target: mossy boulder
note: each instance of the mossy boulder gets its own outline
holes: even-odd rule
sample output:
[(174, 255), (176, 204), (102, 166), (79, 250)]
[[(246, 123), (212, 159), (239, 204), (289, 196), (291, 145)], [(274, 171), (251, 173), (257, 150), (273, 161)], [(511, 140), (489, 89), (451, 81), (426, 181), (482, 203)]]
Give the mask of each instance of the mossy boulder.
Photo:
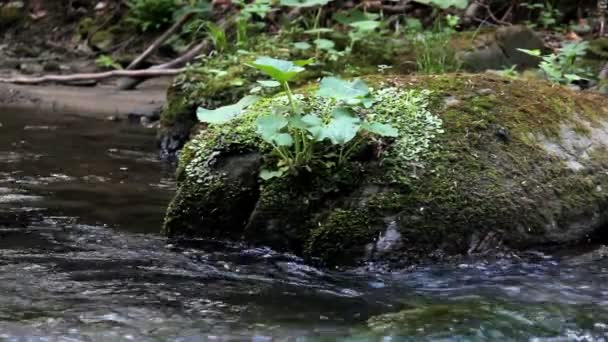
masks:
[[(362, 261), (379, 260), (402, 264), (412, 263), (429, 256), (487, 253), (504, 244), (515, 249), (538, 245), (556, 245), (586, 241), (606, 224), (608, 199), (608, 108), (603, 97), (578, 92), (536, 80), (511, 79), (489, 74), (448, 74), (437, 76), (371, 76), (365, 78), (378, 101), (373, 107), (357, 114), (398, 127), (401, 136), (393, 140), (371, 140), (343, 165), (313, 165), (311, 171), (265, 181), (256, 177), (260, 169), (271, 165), (270, 148), (255, 132), (255, 118), (268, 113), (272, 106), (287, 102), (283, 94), (261, 100), (229, 123), (201, 130), (180, 154), (179, 189), (167, 212), (164, 231), (169, 237), (191, 236), (237, 239), (289, 251), (326, 264), (354, 264)], [(304, 108), (322, 116), (336, 104), (309, 95), (315, 88), (305, 87), (298, 96)], [(246, 172), (237, 180), (224, 165), (237, 165), (246, 159)]]
[(25, 5), (23, 1), (10, 1), (4, 4), (5, 5), (0, 4), (0, 28), (7, 27), (22, 19), (24, 10), (25, 10)]

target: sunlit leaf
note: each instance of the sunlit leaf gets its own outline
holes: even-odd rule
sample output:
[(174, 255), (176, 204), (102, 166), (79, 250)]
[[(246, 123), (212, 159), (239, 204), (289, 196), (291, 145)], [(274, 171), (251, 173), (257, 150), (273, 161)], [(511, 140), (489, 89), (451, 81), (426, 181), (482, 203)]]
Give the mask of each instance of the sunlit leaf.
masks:
[(311, 48), (313, 46), (307, 42), (297, 42), (293, 44), (296, 49), (303, 50), (307, 50)]
[(306, 7), (323, 6), (334, 0), (280, 0), (280, 5), (282, 6), (297, 7)]
[(285, 117), (278, 115), (270, 115), (266, 116), (260, 117), (256, 120), (256, 132), (267, 142), (280, 146), (290, 146), (293, 144), (293, 140), (292, 136), (288, 133), (281, 131), (288, 125), (288, 121)]
[(358, 79), (348, 81), (335, 77), (326, 77), (321, 80), (320, 86), (317, 92), (317, 96), (332, 98), (343, 101), (350, 104), (360, 104), (363, 98), (370, 94), (369, 88), (362, 80)]
[(307, 34), (314, 35), (325, 33), (329, 33), (334, 31), (333, 29), (329, 28), (318, 28), (316, 29), (312, 29), (304, 31), (303, 33)]
[(399, 134), (398, 130), (391, 125), (374, 122), (370, 123), (364, 122), (360, 128), (371, 133), (386, 137), (397, 137)]
[(465, 9), (468, 5), (469, 1), (467, 0), (413, 0), (416, 2), (424, 4), (438, 7), (442, 9), (446, 9), (450, 7), (455, 7), (461, 9)]
[(532, 56), (540, 57), (541, 55), (541, 50), (537, 49), (531, 50), (519, 48), (517, 50), (521, 52), (525, 53)]
[(287, 82), (291, 80), (301, 72), (305, 70), (302, 66), (307, 64), (299, 65), (291, 61), (282, 60), (264, 56), (265, 57), (259, 57), (253, 62), (247, 65), (257, 69), (261, 71), (271, 77), (277, 81), (282, 82)]
[(309, 114), (302, 117), (302, 121), (309, 126), (314, 126), (321, 125), (323, 124), (323, 120), (319, 117), (315, 115)]
[(262, 169), (260, 173), (260, 178), (262, 178), (264, 180), (268, 180), (274, 178), (282, 177), (284, 174), (286, 172), (280, 169), (275, 171), (271, 171), (266, 169)]
[(236, 117), (241, 114), (244, 109), (251, 105), (255, 103), (259, 98), (258, 96), (248, 95), (243, 98), (238, 102), (236, 104), (225, 106), (212, 110), (207, 109), (200, 107), (197, 110), (197, 117), (199, 121), (207, 123), (216, 124), (220, 124), (225, 123)]
[(332, 40), (320, 38), (320, 39), (313, 40), (317, 48), (321, 50), (332, 50), (335, 46), (335, 44)]
[(323, 129), (322, 136), (329, 138), (334, 145), (344, 145), (353, 139), (356, 135), (360, 128), (360, 119), (349, 112), (347, 108), (337, 107), (332, 113), (333, 118), (327, 126)]
[(279, 87), (280, 85), (280, 83), (276, 81), (270, 80), (259, 80), (256, 82), (260, 84), (264, 87), (269, 88)]
[(362, 21), (358, 21), (350, 23), (349, 25), (354, 28), (361, 31), (372, 31), (376, 29), (380, 26), (380, 22), (376, 21), (369, 20), (366, 20)]

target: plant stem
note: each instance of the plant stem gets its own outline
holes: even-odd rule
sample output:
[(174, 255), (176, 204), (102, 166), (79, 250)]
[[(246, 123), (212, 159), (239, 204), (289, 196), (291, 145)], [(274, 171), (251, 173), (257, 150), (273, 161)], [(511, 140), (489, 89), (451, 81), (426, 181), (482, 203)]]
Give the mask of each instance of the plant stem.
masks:
[(297, 109), (293, 95), (289, 86), (288, 82), (283, 82), (283, 86), (287, 94), (290, 104), (292, 112), (291, 114), (293, 115), (296, 114), (297, 110)]
[(357, 140), (353, 142), (353, 143), (343, 155), (342, 150), (341, 150), (339, 163), (342, 163), (342, 158), (347, 159), (357, 146), (358, 147), (365, 139), (365, 137), (363, 136), (359, 136)]
[[(313, 29), (317, 29), (319, 25), (320, 19), (322, 12), (322, 6), (320, 6), (317, 12), (317, 14), (315, 18)], [(317, 39), (320, 39), (320, 32), (317, 32)]]

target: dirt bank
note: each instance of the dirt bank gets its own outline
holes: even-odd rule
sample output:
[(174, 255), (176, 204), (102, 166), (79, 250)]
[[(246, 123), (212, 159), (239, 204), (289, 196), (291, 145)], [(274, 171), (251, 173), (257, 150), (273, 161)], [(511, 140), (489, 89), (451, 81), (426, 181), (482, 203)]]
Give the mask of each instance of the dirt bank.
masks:
[(7, 107), (25, 109), (36, 109), (53, 112), (72, 112), (84, 116), (99, 117), (116, 116), (120, 118), (132, 113), (148, 113), (153, 112), (164, 105), (166, 89), (170, 82), (169, 78), (148, 81), (135, 91), (119, 91), (111, 84), (92, 87), (85, 87), (50, 85), (44, 86), (30, 86), (6, 84), (0, 84), (0, 108)]

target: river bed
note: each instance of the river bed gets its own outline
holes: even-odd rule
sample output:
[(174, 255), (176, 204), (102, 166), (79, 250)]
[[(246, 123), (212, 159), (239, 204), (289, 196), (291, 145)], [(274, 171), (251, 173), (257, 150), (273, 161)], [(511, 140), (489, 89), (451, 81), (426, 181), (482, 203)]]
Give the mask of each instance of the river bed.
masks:
[[(603, 341), (608, 337), (608, 260), (572, 263), (538, 253), (519, 259), (462, 262), (451, 265), (419, 267), (403, 272), (373, 272), (324, 270), (305, 265), (299, 258), (267, 249), (214, 242), (197, 241), (181, 246), (169, 245), (159, 233), (165, 208), (175, 188), (171, 168), (156, 160), (155, 131), (143, 127), (76, 116), (0, 109), (0, 341), (400, 341), (404, 340)], [(367, 321), (374, 316), (398, 311), (403, 324), (392, 324), (392, 319), (373, 321), (371, 330)]]

